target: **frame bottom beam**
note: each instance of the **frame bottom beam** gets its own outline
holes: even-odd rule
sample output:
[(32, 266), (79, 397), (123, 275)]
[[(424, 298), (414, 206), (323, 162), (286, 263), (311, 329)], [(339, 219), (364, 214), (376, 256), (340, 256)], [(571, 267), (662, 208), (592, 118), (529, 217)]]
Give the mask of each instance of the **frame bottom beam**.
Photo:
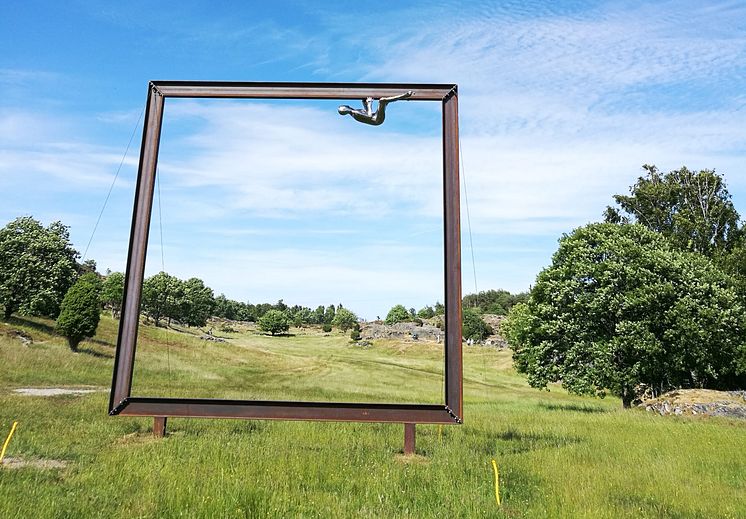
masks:
[(322, 403), (310, 402), (256, 401), (234, 401), (203, 399), (173, 399), (132, 397), (121, 402), (110, 414), (128, 416), (228, 418), (251, 419), (306, 420), (407, 423), (448, 424), (461, 423), (459, 419), (445, 405)]

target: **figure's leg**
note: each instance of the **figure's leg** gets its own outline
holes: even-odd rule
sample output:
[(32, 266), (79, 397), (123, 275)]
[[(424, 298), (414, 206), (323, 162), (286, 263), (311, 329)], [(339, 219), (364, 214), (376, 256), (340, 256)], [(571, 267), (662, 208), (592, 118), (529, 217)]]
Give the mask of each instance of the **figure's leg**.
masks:
[(410, 98), (414, 93), (415, 92), (410, 90), (402, 94), (396, 96), (384, 97), (379, 100), (379, 106), (381, 102), (383, 102), (387, 103), (399, 100), (406, 99)]

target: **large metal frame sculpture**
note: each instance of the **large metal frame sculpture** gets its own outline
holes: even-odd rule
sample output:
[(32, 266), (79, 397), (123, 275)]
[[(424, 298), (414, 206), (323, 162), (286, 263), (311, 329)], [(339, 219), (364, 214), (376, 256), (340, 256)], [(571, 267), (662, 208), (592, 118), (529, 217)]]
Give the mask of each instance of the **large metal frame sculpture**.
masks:
[[(460, 203), (459, 186), (458, 104), (457, 85), (444, 84), (283, 83), (168, 81), (152, 81), (149, 85), (133, 213), (121, 316), (109, 406), (109, 415), (136, 416), (151, 416), (155, 418), (154, 433), (164, 434), (167, 417), (188, 417), (375, 422), (405, 423), (405, 453), (414, 451), (414, 424), (454, 424), (462, 422), (463, 411), (461, 317)], [(322, 99), (361, 100), (370, 108), (374, 99), (405, 99), (415, 101), (438, 101), (442, 106), (445, 315), (445, 383), (443, 404), (397, 404), (237, 400), (143, 397), (132, 396), (131, 392), (143, 281), (164, 107), (167, 97), (182, 98)]]

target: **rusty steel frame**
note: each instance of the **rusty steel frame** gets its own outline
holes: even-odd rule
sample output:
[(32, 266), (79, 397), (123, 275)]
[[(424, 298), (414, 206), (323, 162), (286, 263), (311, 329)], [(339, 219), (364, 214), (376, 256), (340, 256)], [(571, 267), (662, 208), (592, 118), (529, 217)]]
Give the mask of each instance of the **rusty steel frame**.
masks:
[[(287, 83), (173, 81), (153, 81), (149, 83), (133, 212), (121, 315), (109, 406), (109, 415), (157, 417), (156, 426), (159, 434), (165, 433), (165, 417), (182, 417), (387, 422), (412, 424), (411, 429), (407, 425), (407, 437), (411, 439), (413, 450), (415, 423), (447, 424), (462, 423), (463, 411), (463, 374), (462, 367), (460, 221), (458, 113), (457, 85), (448, 84)], [(139, 321), (140, 307), (165, 98), (335, 99), (345, 100), (398, 95), (409, 90), (414, 91), (411, 101), (439, 101), (442, 105), (445, 316), (445, 372), (444, 405), (417, 404), (234, 400), (177, 398), (132, 397), (131, 390)]]

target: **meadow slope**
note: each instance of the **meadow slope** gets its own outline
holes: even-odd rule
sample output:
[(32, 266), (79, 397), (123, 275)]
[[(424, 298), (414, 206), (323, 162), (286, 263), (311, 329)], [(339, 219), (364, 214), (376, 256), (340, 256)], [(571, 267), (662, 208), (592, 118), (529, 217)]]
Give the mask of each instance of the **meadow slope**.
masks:
[[(465, 423), (461, 426), (417, 426), (417, 456), (402, 457), (402, 425), (178, 419), (169, 421), (169, 436), (159, 441), (151, 437), (151, 419), (106, 416), (117, 322), (103, 316), (97, 337), (81, 344), (81, 353), (71, 353), (46, 319), (14, 318), (0, 325), (0, 429), (3, 439), (15, 419), (20, 424), (5, 456), (28, 461), (59, 460), (65, 468), (0, 466), (0, 518), (254, 517), (259, 518), (314, 517), (439, 517), (736, 518), (746, 515), (746, 422), (706, 417), (662, 417), (639, 410), (623, 411), (617, 399), (597, 400), (572, 396), (555, 387), (551, 392), (537, 392), (513, 371), (509, 352), (480, 347), (465, 347)], [(265, 337), (245, 328), (222, 334), (230, 339), (224, 343), (199, 340), (195, 330), (175, 331), (142, 326), (132, 394), (276, 399), (439, 402), (442, 383), (442, 354), (436, 344), (377, 341), (368, 349), (352, 346), (345, 335), (293, 330), (295, 337)], [(13, 391), (25, 387), (61, 387), (97, 389), (90, 394), (47, 397), (24, 396)], [(503, 504), (499, 509), (495, 502), (491, 459), (499, 463)], [(33, 345), (25, 346), (9, 330), (22, 330), (33, 336)]]

